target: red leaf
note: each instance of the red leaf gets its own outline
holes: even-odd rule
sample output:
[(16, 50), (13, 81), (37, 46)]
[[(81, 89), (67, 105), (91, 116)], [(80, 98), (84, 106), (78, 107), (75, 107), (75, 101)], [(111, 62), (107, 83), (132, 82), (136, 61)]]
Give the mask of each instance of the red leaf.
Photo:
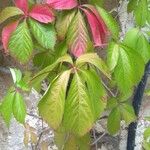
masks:
[(98, 13), (96, 9), (92, 6), (88, 5), (83, 5), (85, 6), (89, 6), (86, 8), (89, 8), (89, 10), (82, 8), (81, 9), (83, 10), (87, 17), (88, 21), (89, 24), (91, 29), (93, 38), (95, 45), (95, 46), (99, 46), (103, 47), (106, 43), (106, 38), (108, 34), (108, 31), (106, 26), (103, 20)]
[(18, 21), (11, 23), (4, 27), (2, 31), (2, 41), (4, 49), (4, 52), (7, 53), (8, 53), (8, 48), (9, 40), (11, 36), (12, 33), (14, 32), (18, 25), (19, 21)]
[(31, 11), (30, 10), (29, 16), (40, 22), (44, 23), (48, 23), (53, 21), (54, 19), (54, 14), (53, 13), (47, 5), (38, 4), (34, 6)]
[(14, 0), (14, 2), (16, 6), (17, 7), (21, 9), (25, 14), (26, 16), (28, 12), (28, 0)]
[(78, 5), (77, 0), (46, 0), (46, 3), (50, 5), (49, 6), (55, 9), (61, 10), (70, 9), (71, 9), (77, 6)]

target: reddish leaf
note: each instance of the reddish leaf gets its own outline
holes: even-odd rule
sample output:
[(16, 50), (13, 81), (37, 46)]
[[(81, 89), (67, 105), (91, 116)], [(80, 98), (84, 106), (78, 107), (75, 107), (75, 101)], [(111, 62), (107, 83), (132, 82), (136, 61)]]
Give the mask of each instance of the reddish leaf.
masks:
[(87, 17), (92, 33), (93, 38), (95, 45), (95, 46), (99, 46), (103, 47), (105, 45), (107, 34), (108, 36), (108, 31), (106, 26), (104, 22), (100, 16), (97, 11), (93, 6), (89, 5), (83, 5), (85, 6), (90, 9), (88, 10), (84, 8), (81, 8), (85, 13)]
[(18, 25), (19, 21), (18, 21), (11, 23), (4, 27), (2, 31), (2, 41), (4, 49), (4, 52), (7, 53), (8, 53), (8, 48), (9, 40), (11, 36), (12, 33), (14, 32)]
[(53, 21), (54, 19), (54, 14), (53, 13), (47, 5), (38, 4), (34, 6), (29, 14), (29, 16), (30, 16), (36, 20), (43, 23), (48, 23)]
[(26, 16), (28, 12), (28, 0), (14, 0), (14, 2), (16, 6), (17, 7), (21, 9), (25, 14)]
[(77, 6), (78, 4), (76, 0), (46, 0), (46, 3), (50, 5), (49, 6), (55, 9), (61, 10), (70, 9), (71, 9)]
[(75, 16), (71, 22), (71, 25), (70, 23), (69, 28), (67, 34), (67, 43), (72, 54), (76, 57), (78, 57), (83, 54), (87, 51), (88, 51), (89, 45), (88, 46), (90, 40), (88, 34), (88, 33), (85, 22), (84, 23), (84, 19), (81, 13), (80, 12), (79, 10), (78, 12)]

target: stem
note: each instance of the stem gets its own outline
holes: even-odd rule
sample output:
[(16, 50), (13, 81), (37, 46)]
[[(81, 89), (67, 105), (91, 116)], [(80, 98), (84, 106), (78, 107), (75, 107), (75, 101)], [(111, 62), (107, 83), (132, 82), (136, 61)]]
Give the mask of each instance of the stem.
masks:
[[(140, 108), (142, 101), (142, 100), (144, 93), (145, 87), (147, 82), (148, 76), (150, 72), (150, 62), (146, 65), (145, 70), (145, 72), (143, 77), (138, 86), (135, 92), (133, 99), (133, 103), (132, 103), (135, 113), (137, 117), (139, 116)], [(135, 144), (135, 140), (138, 121), (131, 123), (128, 128), (128, 133), (127, 146), (127, 150), (134, 150)]]

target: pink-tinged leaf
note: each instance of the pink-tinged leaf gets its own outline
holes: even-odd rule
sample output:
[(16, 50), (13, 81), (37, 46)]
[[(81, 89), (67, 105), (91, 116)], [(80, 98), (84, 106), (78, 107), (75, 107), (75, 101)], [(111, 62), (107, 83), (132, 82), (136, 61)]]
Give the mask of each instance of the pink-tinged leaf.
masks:
[(38, 4), (36, 5), (32, 8), (32, 9), (29, 14), (29, 16), (40, 22), (45, 23), (49, 23), (53, 21), (54, 21), (55, 17), (54, 19), (54, 15), (50, 8), (46, 5)]
[(8, 48), (9, 40), (11, 36), (11, 35), (16, 29), (18, 25), (19, 21), (18, 21), (11, 23), (4, 27), (2, 31), (2, 43), (4, 48), (4, 52), (7, 53), (8, 53)]
[(67, 43), (69, 47), (71, 53), (76, 57), (78, 57), (83, 54), (87, 51), (88, 51), (88, 46), (90, 45), (88, 45), (90, 40), (88, 34), (88, 33), (85, 22), (84, 23), (84, 19), (81, 13), (80, 12), (79, 10), (78, 12), (73, 19), (70, 25), (69, 24), (69, 28), (67, 34)]
[(50, 5), (49, 6), (55, 9), (62, 10), (66, 10), (64, 9), (68, 10), (66, 9), (71, 9), (77, 6), (78, 5), (77, 0), (46, 0), (46, 3)]
[(89, 9), (86, 9), (81, 7), (81, 8), (84, 12), (85, 13), (89, 24), (91, 29), (94, 42), (95, 46), (98, 46), (103, 47), (105, 45), (107, 36), (108, 36), (108, 32), (109, 33), (106, 26), (104, 22), (100, 16), (97, 11), (94, 7), (89, 5), (89, 7), (88, 7)]
[(14, 2), (16, 6), (17, 7), (21, 9), (25, 14), (26, 16), (28, 12), (28, 0), (14, 0)]

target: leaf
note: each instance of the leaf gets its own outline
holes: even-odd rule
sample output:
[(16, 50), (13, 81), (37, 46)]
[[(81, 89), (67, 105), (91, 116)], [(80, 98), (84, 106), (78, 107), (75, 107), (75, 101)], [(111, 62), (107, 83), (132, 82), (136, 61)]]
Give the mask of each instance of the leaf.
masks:
[(115, 107), (117, 108), (114, 108), (111, 112), (108, 117), (107, 124), (107, 128), (110, 134), (114, 135), (115, 134), (119, 131), (120, 128), (121, 114), (119, 107)]
[(138, 4), (135, 9), (134, 13), (135, 17), (135, 22), (136, 20), (137, 25), (141, 26), (145, 25), (147, 19), (148, 13), (148, 5), (147, 0), (139, 0)]
[(98, 68), (101, 72), (109, 78), (110, 78), (110, 73), (108, 68), (102, 59), (95, 53), (89, 53), (82, 55), (77, 59), (76, 64), (78, 66), (80, 66), (84, 64), (85, 63), (89, 63), (93, 65)]
[(112, 109), (116, 107), (117, 107), (118, 103), (117, 99), (115, 98), (110, 98), (107, 102), (107, 109)]
[(11, 89), (4, 98), (1, 105), (1, 113), (4, 120), (8, 127), (10, 125), (10, 121), (12, 116), (12, 110), (14, 98), (15, 93), (14, 92), (13, 93)]
[[(119, 89), (120, 89), (122, 93), (126, 93), (130, 92), (130, 91), (133, 87), (134, 86), (140, 81), (143, 75), (144, 71), (144, 62), (142, 58), (137, 52), (130, 48), (122, 44), (118, 44), (117, 51), (115, 51), (117, 54), (119, 49), (119, 56), (116, 67), (115, 66), (114, 72), (114, 76)], [(109, 50), (114, 49), (113, 46), (111, 49), (107, 49)], [(113, 45), (116, 46), (117, 43)], [(110, 59), (114, 59), (116, 58), (112, 58)]]
[(20, 70), (15, 68), (10, 68), (10, 70), (14, 83), (15, 83), (19, 82), (22, 78), (22, 74)]
[(32, 54), (33, 49), (33, 45), (31, 36), (27, 25), (26, 21), (25, 21), (19, 25), (16, 30), (17, 31), (14, 31), (10, 39), (9, 44), (10, 54), (17, 59), (22, 63), (24, 63), (28, 62)]
[[(54, 63), (55, 61), (55, 59), (54, 54), (49, 51), (44, 51), (46, 52), (41, 52), (36, 54), (34, 57), (33, 61), (34, 65), (40, 68), (41, 69), (43, 69), (48, 66)], [(41, 59), (42, 58), (44, 59)]]
[(63, 115), (64, 111), (65, 100), (67, 87), (71, 71), (71, 70), (63, 72), (57, 79), (56, 79), (50, 84), (46, 92), (40, 101), (38, 105), (39, 111), (39, 112), (42, 117), (53, 129), (57, 129), (59, 126), (62, 120)]
[(46, 5), (41, 4), (37, 4), (35, 5), (34, 5), (29, 13), (29, 16), (42, 23), (48, 23), (53, 22), (55, 18), (54, 19), (54, 15), (50, 8)]
[(4, 49), (4, 52), (7, 53), (9, 52), (8, 47), (9, 41), (12, 34), (16, 29), (18, 25), (18, 21), (11, 23), (4, 27), (2, 31), (2, 41)]
[(75, 11), (73, 10), (74, 11), (61, 12), (60, 16), (57, 18), (56, 23), (56, 28), (58, 36), (59, 39), (62, 40), (66, 37), (66, 34), (68, 30), (68, 28), (73, 19), (75, 15)]
[(107, 59), (107, 63), (109, 67), (110, 70), (113, 71), (117, 65), (119, 57), (119, 45), (113, 42), (111, 42), (108, 47)]
[(150, 136), (150, 127), (146, 128), (146, 130), (144, 132), (144, 139), (147, 140)]
[(30, 83), (31, 85), (36, 83), (37, 82), (38, 83), (44, 80), (55, 67), (60, 63), (66, 62), (67, 63), (73, 64), (72, 59), (69, 55), (65, 55), (61, 57), (56, 60), (56, 62), (55, 62), (51, 65), (48, 66), (39, 72), (31, 79)]
[(84, 23), (84, 19), (80, 11), (79, 10), (73, 19), (69, 27), (67, 34), (67, 43), (72, 54), (76, 57), (78, 57), (83, 54), (88, 50), (88, 43), (90, 39), (89, 38), (88, 33), (85, 22)]
[(78, 146), (80, 150), (90, 150), (90, 146), (91, 140), (90, 135), (88, 132), (87, 134), (81, 137), (77, 137), (78, 143), (79, 146)]
[(26, 15), (27, 15), (28, 9), (28, 0), (14, 0), (14, 2), (16, 6), (17, 7), (22, 10), (25, 14)]
[(68, 132), (71, 132), (79, 136), (82, 136), (86, 134), (92, 127), (94, 122), (94, 118), (91, 103), (91, 101), (87, 91), (86, 86), (77, 72), (75, 72), (74, 76), (71, 83), (68, 93), (67, 98), (65, 105), (65, 110), (64, 114), (63, 125)]
[(89, 3), (91, 3), (93, 5), (103, 6), (104, 5), (104, 1), (106, 0), (90, 0)]
[(133, 12), (131, 11), (135, 10), (136, 6), (138, 1), (136, 0), (130, 0), (127, 7), (128, 12)]
[(33, 34), (35, 38), (38, 42), (42, 46), (47, 49), (54, 49), (54, 48), (56, 41), (56, 33), (53, 25), (49, 24), (47, 25), (38, 23), (38, 22), (32, 19), (29, 20), (31, 31)]
[(95, 117), (95, 121), (99, 118), (101, 114), (104, 110), (106, 106), (106, 101), (104, 101), (105, 96), (106, 98), (106, 93), (104, 88), (98, 75), (94, 70), (81, 70), (83, 77), (82, 77), (85, 82), (86, 82), (89, 95), (91, 99), (91, 106), (93, 107), (92, 110), (93, 108), (93, 113)]
[(129, 124), (134, 121), (135, 121), (136, 118), (134, 110), (132, 106), (126, 103), (122, 105), (121, 106), (121, 112), (123, 120), (125, 120), (126, 123)]
[(150, 46), (148, 41), (144, 35), (140, 30), (141, 29), (135, 28), (134, 28), (130, 30), (126, 33), (124, 40), (124, 43), (128, 46), (137, 51), (143, 58), (145, 62), (145, 64), (149, 61), (150, 57)]
[(70, 1), (66, 0), (46, 0), (46, 3), (50, 5), (49, 6), (55, 9), (62, 10), (72, 9), (73, 8), (77, 6), (78, 4), (76, 0), (68, 0)]
[(26, 108), (23, 97), (22, 96), (19, 92), (16, 92), (15, 95), (13, 105), (13, 114), (16, 119), (18, 122), (23, 124), (25, 121), (26, 112)]
[(98, 11), (100, 16), (101, 16), (105, 23), (107, 27), (112, 34), (112, 36), (116, 39), (118, 39), (120, 30), (120, 28), (118, 24), (114, 18), (108, 13), (107, 12), (107, 11), (102, 8), (98, 6), (96, 7)]
[(1, 11), (0, 16), (0, 24), (9, 18), (17, 15), (23, 15), (23, 13), (19, 8), (15, 7), (7, 7)]
[(99, 14), (99, 12), (91, 5), (86, 4), (81, 6), (86, 8), (82, 8), (82, 9), (86, 15), (87, 17), (88, 22), (90, 26), (94, 42), (95, 46), (97, 46), (104, 47), (104, 46), (106, 43), (106, 39), (109, 34), (108, 30), (106, 26), (106, 25), (103, 20)]

